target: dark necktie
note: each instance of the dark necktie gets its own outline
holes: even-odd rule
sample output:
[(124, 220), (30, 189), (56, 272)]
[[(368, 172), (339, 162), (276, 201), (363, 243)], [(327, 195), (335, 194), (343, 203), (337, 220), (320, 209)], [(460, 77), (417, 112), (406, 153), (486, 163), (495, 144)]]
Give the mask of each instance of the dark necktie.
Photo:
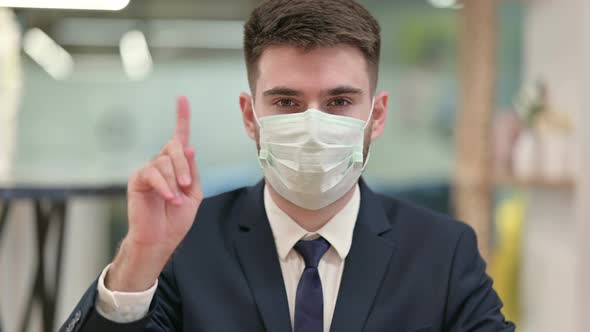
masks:
[(329, 248), (330, 244), (324, 239), (320, 238), (310, 241), (298, 241), (294, 248), (303, 257), (306, 266), (301, 277), (297, 288), (294, 319), (294, 332), (323, 332), (323, 294), (321, 282), (317, 267), (321, 258)]

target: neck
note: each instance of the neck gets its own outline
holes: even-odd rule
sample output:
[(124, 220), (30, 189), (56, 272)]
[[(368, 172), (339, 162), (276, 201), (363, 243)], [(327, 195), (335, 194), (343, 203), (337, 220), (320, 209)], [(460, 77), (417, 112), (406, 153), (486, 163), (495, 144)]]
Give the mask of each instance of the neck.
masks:
[(345, 195), (333, 203), (319, 210), (311, 210), (305, 209), (294, 204), (284, 198), (272, 188), (272, 186), (267, 183), (268, 189), (273, 202), (302, 228), (309, 232), (315, 232), (322, 228), (327, 223), (340, 211), (345, 207), (352, 197), (355, 189), (356, 189), (356, 185), (351, 188)]

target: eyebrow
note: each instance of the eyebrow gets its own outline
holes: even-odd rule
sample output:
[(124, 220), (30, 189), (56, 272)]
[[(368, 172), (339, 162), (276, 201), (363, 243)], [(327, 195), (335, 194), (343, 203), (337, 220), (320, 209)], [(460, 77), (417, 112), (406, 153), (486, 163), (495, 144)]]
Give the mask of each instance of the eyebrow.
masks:
[(363, 93), (361, 89), (349, 86), (338, 86), (338, 87), (328, 90), (326, 94), (330, 96), (340, 95), (345, 94), (355, 94), (359, 95)]
[[(283, 87), (279, 86), (265, 91), (263, 93), (264, 96), (278, 96), (276, 95), (285, 96), (294, 96), (299, 97), (303, 95), (303, 92), (293, 89), (287, 87)], [(329, 96), (333, 96), (347, 94), (354, 94), (359, 95), (363, 93), (361, 89), (350, 86), (340, 86), (330, 89), (323, 93), (324, 94)]]
[(278, 86), (280, 87), (275, 87), (271, 89), (264, 91), (263, 94), (265, 96), (275, 96), (279, 95), (284, 96), (302, 96), (303, 92), (289, 88)]

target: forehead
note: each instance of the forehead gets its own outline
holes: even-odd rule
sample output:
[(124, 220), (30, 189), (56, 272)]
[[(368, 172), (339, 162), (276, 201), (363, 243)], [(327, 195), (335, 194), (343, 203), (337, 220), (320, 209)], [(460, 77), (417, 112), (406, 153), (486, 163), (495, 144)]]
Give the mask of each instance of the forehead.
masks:
[(345, 85), (356, 87), (363, 90), (369, 90), (370, 80), (367, 62), (359, 49), (346, 45), (339, 45), (334, 47), (318, 48), (306, 50), (300, 48), (285, 46), (273, 46), (264, 50), (258, 62), (258, 78), (256, 84), (256, 91), (262, 91), (280, 86), (311, 92), (321, 89), (327, 89), (337, 86)]

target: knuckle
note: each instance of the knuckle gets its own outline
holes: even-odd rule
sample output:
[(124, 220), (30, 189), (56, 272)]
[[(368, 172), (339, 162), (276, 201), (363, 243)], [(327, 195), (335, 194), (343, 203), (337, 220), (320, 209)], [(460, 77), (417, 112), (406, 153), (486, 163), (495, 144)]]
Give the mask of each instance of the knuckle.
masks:
[(164, 169), (170, 167), (171, 163), (171, 159), (170, 156), (166, 155), (162, 155), (158, 157), (154, 162), (155, 167), (159, 168), (160, 169)]
[(181, 145), (180, 141), (176, 138), (172, 138), (166, 145), (167, 151), (173, 152), (178, 150), (181, 146)]
[(184, 156), (183, 154), (178, 151), (172, 151), (169, 157), (173, 163), (174, 167), (178, 170), (184, 170), (188, 168), (188, 162)]
[(168, 149), (171, 141), (169, 140), (170, 141), (166, 141), (162, 146), (159, 153), (156, 157), (157, 157), (163, 154), (166, 154), (166, 152)]
[(179, 148), (175, 148), (170, 150), (170, 155), (176, 160), (181, 160), (183, 157), (182, 150)]
[(188, 163), (185, 158), (179, 157), (174, 159), (174, 164), (177, 170), (188, 171)]
[(134, 173), (132, 174), (131, 179), (137, 179), (144, 180), (148, 178), (149, 178), (151, 165), (150, 166), (149, 164), (142, 167)]
[(142, 176), (143, 171), (143, 167), (136, 170), (137, 171), (132, 172), (128, 179), (129, 182), (132, 182), (136, 180)]
[(159, 170), (156, 166), (151, 166), (146, 169), (146, 174), (150, 176), (156, 176), (158, 174)]
[(154, 181), (155, 178), (157, 178), (157, 170), (153, 167), (148, 167), (144, 169), (143, 174), (143, 178), (151, 182)]

